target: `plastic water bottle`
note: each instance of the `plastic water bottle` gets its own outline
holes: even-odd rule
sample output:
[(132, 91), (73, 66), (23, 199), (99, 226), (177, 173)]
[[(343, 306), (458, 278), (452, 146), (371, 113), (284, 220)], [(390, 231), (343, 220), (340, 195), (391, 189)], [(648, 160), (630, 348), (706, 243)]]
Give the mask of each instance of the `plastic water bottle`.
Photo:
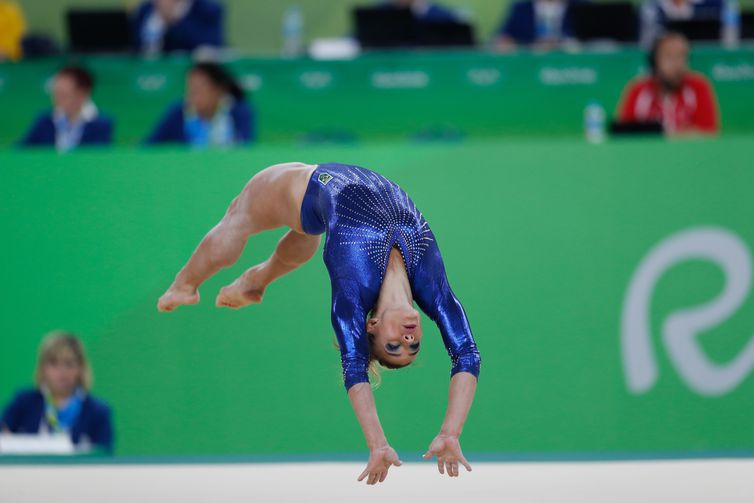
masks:
[(596, 101), (592, 100), (587, 105), (584, 110), (584, 132), (586, 140), (591, 143), (599, 143), (605, 140), (605, 127), (606, 113), (604, 108)]
[(723, 7), (722, 16), (722, 31), (721, 35), (723, 46), (729, 49), (738, 48), (740, 37), (740, 8), (738, 0), (726, 0)]
[(296, 56), (301, 54), (303, 49), (303, 39), (302, 35), (303, 29), (303, 16), (299, 6), (294, 5), (287, 8), (284, 13), (282, 26), (283, 44), (283, 54), (289, 56)]
[(657, 3), (653, 1), (647, 0), (642, 3), (640, 10), (641, 27), (640, 32), (640, 37), (639, 42), (641, 47), (646, 49), (650, 47), (658, 35), (660, 30), (660, 26)]
[(152, 23), (147, 23), (142, 32), (142, 48), (143, 56), (150, 58), (156, 57), (160, 54), (162, 47), (162, 43), (163, 31)]

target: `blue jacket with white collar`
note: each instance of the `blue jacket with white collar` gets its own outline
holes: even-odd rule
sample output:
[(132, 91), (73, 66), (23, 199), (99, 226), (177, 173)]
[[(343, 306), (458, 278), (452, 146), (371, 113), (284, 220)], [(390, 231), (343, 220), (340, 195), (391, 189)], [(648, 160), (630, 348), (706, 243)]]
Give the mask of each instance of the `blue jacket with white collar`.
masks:
[[(56, 133), (53, 115), (53, 111), (47, 111), (38, 115), (35, 121), (24, 136), (17, 144), (25, 147), (40, 146), (55, 146), (56, 142)], [(100, 114), (84, 124), (82, 133), (79, 145), (108, 145), (112, 143), (114, 124), (113, 120), (106, 116)]]
[[(83, 403), (79, 416), (70, 433), (74, 444), (78, 444), (85, 438), (95, 446), (108, 452), (112, 452), (114, 439), (110, 406), (87, 393)], [(0, 422), (0, 429), (7, 428), (12, 433), (22, 433), (31, 434), (38, 433), (43, 422), (45, 414), (45, 402), (43, 394), (37, 389), (26, 389), (18, 392), (4, 410)]]

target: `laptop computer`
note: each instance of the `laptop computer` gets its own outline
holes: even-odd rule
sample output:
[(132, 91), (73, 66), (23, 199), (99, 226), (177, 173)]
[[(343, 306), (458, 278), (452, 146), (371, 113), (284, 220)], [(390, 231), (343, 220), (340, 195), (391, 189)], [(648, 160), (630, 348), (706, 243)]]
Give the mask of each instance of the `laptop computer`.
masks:
[(609, 40), (619, 42), (636, 42), (638, 38), (638, 28), (639, 24), (637, 14), (633, 5), (629, 2), (589, 3), (573, 3), (568, 7), (571, 18), (571, 22), (574, 35), (580, 41), (592, 41)]
[(74, 52), (92, 53), (97, 52), (125, 52), (131, 49), (128, 16), (124, 9), (90, 9), (76, 8), (67, 11), (66, 16), (69, 45), (69, 49)]
[(609, 131), (612, 136), (620, 137), (641, 136), (659, 136), (663, 134), (664, 130), (662, 124), (659, 122), (654, 121), (642, 122), (622, 122), (614, 119), (609, 126)]

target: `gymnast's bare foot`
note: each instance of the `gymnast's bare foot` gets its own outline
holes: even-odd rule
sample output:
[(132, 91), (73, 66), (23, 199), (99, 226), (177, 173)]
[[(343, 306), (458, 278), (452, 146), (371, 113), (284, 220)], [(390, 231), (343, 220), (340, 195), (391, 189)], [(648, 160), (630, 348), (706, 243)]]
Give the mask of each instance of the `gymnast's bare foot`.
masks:
[(216, 306), (237, 309), (250, 304), (257, 304), (261, 303), (267, 283), (263, 280), (264, 272), (264, 265), (260, 264), (250, 269), (229, 285), (222, 288), (216, 298)]
[(159, 298), (157, 305), (157, 310), (164, 312), (172, 311), (177, 307), (181, 305), (190, 305), (198, 303), (200, 298), (197, 289), (190, 287), (180, 287), (173, 285)]

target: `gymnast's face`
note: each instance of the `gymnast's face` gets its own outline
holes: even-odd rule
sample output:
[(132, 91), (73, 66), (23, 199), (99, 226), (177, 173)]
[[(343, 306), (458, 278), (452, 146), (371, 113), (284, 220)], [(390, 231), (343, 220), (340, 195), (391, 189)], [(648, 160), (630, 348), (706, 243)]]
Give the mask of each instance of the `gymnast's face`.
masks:
[(421, 320), (418, 311), (412, 308), (399, 308), (395, 309), (385, 309), (375, 314), (367, 323), (367, 332), (372, 335), (372, 351), (377, 358), (388, 366), (401, 367), (408, 365), (414, 361), (420, 349), (420, 343), (422, 336)]

